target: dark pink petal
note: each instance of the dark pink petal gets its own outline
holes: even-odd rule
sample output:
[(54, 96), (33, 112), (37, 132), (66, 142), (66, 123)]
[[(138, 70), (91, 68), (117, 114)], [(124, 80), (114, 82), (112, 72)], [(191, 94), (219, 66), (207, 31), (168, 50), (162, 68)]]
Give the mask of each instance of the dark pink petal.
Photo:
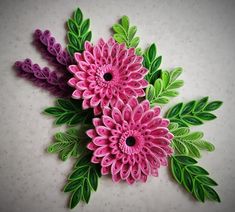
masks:
[(169, 130), (166, 128), (160, 127), (156, 129), (157, 130), (152, 131), (151, 135), (155, 136), (159, 136), (159, 137), (163, 136), (167, 134)]
[(70, 72), (75, 74), (77, 72), (81, 70), (79, 70), (77, 65), (70, 65), (68, 68)]
[(129, 185), (132, 185), (135, 181), (135, 180), (130, 174), (126, 180)]
[(110, 173), (110, 167), (101, 167), (101, 173), (102, 175), (106, 175)]
[(102, 122), (100, 118), (93, 118), (93, 121), (92, 119), (93, 124), (95, 127), (103, 125), (102, 124)]
[(117, 123), (121, 123), (122, 121), (122, 116), (120, 111), (115, 107), (112, 109), (112, 117)]
[(89, 136), (87, 137), (93, 138), (97, 136), (97, 134), (95, 130), (94, 129), (90, 129), (86, 131), (86, 134)]
[(156, 155), (158, 157), (166, 157), (167, 155), (165, 151), (161, 148), (156, 146), (155, 146), (151, 148), (151, 150), (155, 156)]
[(128, 123), (131, 119), (132, 110), (129, 104), (127, 104), (124, 108), (122, 112), (123, 119), (127, 121)]
[(122, 164), (119, 160), (115, 160), (112, 165), (111, 167), (111, 171), (112, 175), (116, 175), (121, 169), (122, 168)]
[(88, 109), (90, 106), (90, 100), (88, 99), (84, 99), (82, 103), (82, 108), (84, 109)]
[(107, 138), (98, 136), (99, 137), (95, 137), (93, 140), (93, 143), (97, 146), (105, 146), (109, 144), (107, 143), (109, 143)]
[(85, 90), (83, 93), (83, 98), (85, 99), (89, 99), (93, 97), (94, 96), (94, 92), (93, 94), (90, 90)]
[(101, 99), (96, 95), (92, 97), (90, 101), (90, 103), (91, 107), (95, 107), (98, 106), (99, 102), (100, 104)]
[(110, 150), (108, 146), (104, 146), (97, 148), (94, 152), (94, 156), (99, 157), (103, 157), (108, 154), (109, 154)]
[(145, 112), (144, 113), (142, 117), (141, 122), (142, 124), (150, 122), (154, 116), (154, 111), (153, 110), (149, 110)]
[(112, 175), (112, 179), (114, 183), (115, 181), (117, 183), (121, 181), (121, 178), (119, 172), (118, 174)]
[(111, 155), (107, 155), (102, 159), (101, 164), (102, 167), (107, 167), (111, 166), (114, 160), (114, 159)]
[(114, 128), (116, 123), (115, 122), (113, 119), (108, 116), (104, 115), (102, 116), (102, 120), (104, 124), (104, 125), (110, 129), (113, 129)]
[(129, 164), (123, 164), (121, 169), (120, 172), (121, 179), (124, 180), (130, 175), (130, 168)]
[(88, 143), (87, 148), (92, 151), (96, 150), (97, 148), (97, 147), (93, 142), (89, 142), (91, 143)]
[(133, 111), (132, 118), (134, 122), (139, 121), (141, 118), (144, 111), (143, 110), (142, 106), (141, 105), (137, 105)]
[(109, 129), (103, 126), (97, 126), (96, 129), (97, 133), (101, 136), (103, 136), (107, 137), (111, 134), (110, 133)]
[(75, 90), (72, 94), (72, 98), (76, 99), (80, 99), (82, 96), (82, 92), (78, 90)]
[(97, 164), (95, 163), (100, 163), (102, 159), (102, 158), (97, 157), (93, 156), (92, 155), (91, 162)]

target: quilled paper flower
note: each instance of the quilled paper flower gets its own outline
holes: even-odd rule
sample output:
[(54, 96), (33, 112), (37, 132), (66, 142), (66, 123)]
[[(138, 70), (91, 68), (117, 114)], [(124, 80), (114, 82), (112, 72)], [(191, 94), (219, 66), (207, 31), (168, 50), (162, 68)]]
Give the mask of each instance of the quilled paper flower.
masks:
[(75, 53), (74, 57), (78, 64), (79, 65), (70, 65), (69, 70), (75, 75), (68, 82), (75, 90), (72, 95), (73, 98), (78, 99), (83, 98), (83, 109), (86, 109), (90, 107), (94, 108), (95, 115), (100, 114), (103, 107), (111, 105), (114, 105), (117, 99), (122, 99), (125, 103), (131, 96), (140, 97), (145, 96), (144, 88), (149, 84), (144, 78), (145, 74), (149, 71), (142, 66), (143, 57), (135, 54), (135, 48), (126, 49), (125, 44), (118, 44), (112, 37), (106, 42), (102, 39), (99, 40), (98, 44), (93, 46), (90, 42), (85, 42), (85, 50), (81, 53)]
[(77, 8), (72, 17), (68, 19), (67, 24), (68, 28), (67, 35), (68, 40), (67, 49), (63, 49), (48, 30), (36, 30), (34, 34), (34, 44), (53, 68), (46, 67), (42, 68), (28, 59), (16, 62), (15, 66), (18, 75), (31, 81), (36, 85), (50, 91), (53, 95), (62, 97), (56, 101), (54, 106), (45, 109), (44, 113), (55, 118), (54, 124), (58, 126), (65, 125), (69, 128), (63, 132), (57, 132), (54, 136), (53, 142), (48, 146), (48, 153), (58, 153), (59, 158), (64, 162), (72, 157), (76, 160), (63, 191), (70, 193), (69, 208), (73, 208), (81, 201), (88, 203), (90, 199), (92, 192), (97, 190), (99, 179), (102, 175), (111, 174), (114, 182), (126, 181), (129, 185), (137, 181), (146, 182), (149, 175), (158, 176), (159, 166), (167, 166), (169, 161), (169, 169), (174, 179), (198, 200), (203, 202), (207, 199), (220, 202), (220, 197), (213, 187), (219, 185), (209, 176), (209, 172), (197, 164), (197, 159), (201, 157), (203, 151), (211, 151), (215, 149), (214, 145), (205, 139), (202, 131), (192, 131), (190, 127), (200, 125), (217, 117), (212, 113), (222, 105), (221, 101), (209, 101), (208, 97), (189, 101), (185, 103), (181, 102), (173, 106), (161, 118), (160, 113), (162, 107), (179, 94), (178, 90), (185, 82), (179, 78), (182, 72), (182, 68), (178, 67), (171, 70), (162, 70), (161, 65), (162, 57), (158, 55), (157, 47), (154, 42), (145, 49), (141, 49), (139, 45), (140, 38), (136, 36), (137, 28), (131, 25), (127, 16), (123, 16), (119, 23), (113, 24), (114, 35), (106, 42), (101, 38), (96, 46), (91, 43), (92, 33), (90, 29), (90, 19), (85, 19), (81, 10)]
[(101, 118), (94, 118), (93, 121), (95, 128), (87, 131), (87, 135), (92, 138), (92, 142), (88, 143), (88, 148), (93, 151), (93, 156), (91, 161), (94, 163), (100, 163), (102, 167), (100, 172), (104, 175), (111, 173), (113, 181), (118, 182), (121, 180), (126, 180), (129, 185), (139, 180), (145, 182), (147, 179), (148, 175), (158, 176), (158, 170), (161, 165), (166, 166), (167, 164), (167, 157), (172, 154), (172, 150), (169, 145), (173, 136), (167, 128), (169, 121), (160, 117), (160, 107), (151, 108), (147, 99), (139, 104), (136, 98), (132, 96), (126, 105), (122, 100), (118, 100), (113, 108), (105, 107)]

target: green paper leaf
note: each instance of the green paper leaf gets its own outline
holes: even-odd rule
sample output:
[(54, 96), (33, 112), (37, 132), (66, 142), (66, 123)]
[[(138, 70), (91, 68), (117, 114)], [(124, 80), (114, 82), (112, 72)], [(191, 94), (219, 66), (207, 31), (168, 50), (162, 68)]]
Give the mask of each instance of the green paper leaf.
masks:
[(217, 186), (218, 185), (214, 180), (207, 176), (197, 176), (197, 180), (201, 182), (202, 184), (210, 186)]
[(196, 103), (195, 99), (194, 101), (191, 101), (189, 102), (185, 105), (184, 106), (181, 112), (181, 115), (184, 115), (189, 113), (193, 110)]
[(88, 177), (88, 180), (91, 187), (94, 191), (96, 191), (98, 186), (98, 175), (96, 173), (95, 169), (93, 168), (91, 169), (90, 169)]
[(86, 166), (77, 167), (79, 168), (75, 169), (74, 173), (73, 171), (72, 173), (69, 177), (69, 180), (73, 180), (81, 178), (88, 172), (89, 166), (85, 165)]
[(161, 64), (162, 58), (162, 56), (160, 56), (156, 58), (151, 64), (150, 70), (153, 76), (154, 72), (159, 71), (159, 68)]
[[(207, 121), (215, 119), (216, 117), (215, 115), (209, 112), (204, 111), (208, 104), (209, 106), (211, 102), (208, 102), (208, 97), (205, 97), (197, 101), (194, 100), (187, 103), (182, 106), (182, 108), (179, 108), (180, 106), (184, 103), (179, 103), (174, 106), (167, 111), (166, 117), (170, 119), (171, 122), (175, 122), (179, 124), (181, 126), (195, 126), (203, 124), (204, 121)], [(214, 108), (218, 108), (220, 106), (213, 106)], [(216, 101), (219, 102), (221, 101)], [(180, 113), (179, 110), (179, 109), (180, 109)]]
[(76, 23), (73, 19), (69, 19), (67, 22), (67, 25), (69, 29), (72, 33), (77, 34), (79, 33), (78, 25)]
[(194, 126), (199, 125), (203, 124), (203, 122), (199, 119), (196, 117), (190, 115), (186, 115), (180, 119), (184, 120), (183, 121), (189, 125), (196, 125)]
[(148, 57), (151, 62), (156, 58), (157, 52), (156, 45), (153, 43), (149, 48), (147, 52)]
[(208, 186), (205, 185), (203, 186), (206, 197), (210, 200), (214, 201), (221, 202), (220, 198), (217, 192), (212, 188)]
[(87, 178), (84, 178), (82, 190), (83, 196), (84, 201), (87, 203), (89, 202), (91, 194), (91, 189), (89, 185), (88, 180)]
[(199, 166), (195, 165), (193, 166), (187, 166), (186, 168), (191, 174), (196, 175), (209, 175), (209, 173), (203, 168)]
[(221, 202), (219, 196), (214, 189), (209, 186), (216, 186), (217, 184), (216, 182), (209, 177), (208, 178), (209, 173), (203, 168), (197, 165), (196, 166), (197, 161), (190, 157), (181, 155), (177, 155), (175, 156), (171, 156), (171, 171), (175, 179), (180, 185), (184, 186), (186, 190), (190, 193), (198, 200), (202, 202), (204, 202), (206, 198), (210, 200)]
[(208, 99), (208, 97), (205, 97), (203, 98), (197, 102), (195, 108), (194, 107), (194, 112), (198, 112), (203, 110), (203, 108), (207, 105)]
[(181, 168), (179, 163), (177, 163), (177, 161), (173, 158), (175, 157), (171, 157), (171, 170), (174, 177), (179, 184), (181, 184), (182, 180), (182, 173)]
[(188, 192), (191, 192), (193, 189), (193, 180), (191, 174), (186, 170), (188, 169), (184, 169), (183, 174), (183, 184), (185, 188), (186, 188)]
[(205, 196), (203, 188), (201, 184), (196, 180), (195, 179), (194, 184), (193, 188), (194, 188), (193, 192), (195, 196), (199, 201), (204, 202), (205, 200)]
[(216, 117), (214, 114), (206, 112), (200, 112), (202, 113), (198, 113), (196, 114), (199, 119), (200, 117), (200, 119), (205, 121), (214, 120)]
[[(178, 124), (177, 123), (177, 128), (172, 130), (169, 130), (173, 133), (174, 137), (182, 137), (189, 134), (190, 131), (188, 127), (182, 127), (178, 128)], [(170, 124), (174, 124), (176, 123), (172, 123)]]
[(59, 116), (64, 113), (64, 110), (59, 107), (49, 107), (45, 109), (44, 112), (49, 115), (52, 115), (56, 117)]
[(173, 157), (179, 162), (183, 164), (188, 165), (196, 164), (198, 162), (196, 160), (190, 157), (183, 155), (177, 155)]
[(149, 85), (146, 90), (146, 99), (150, 101), (154, 98), (155, 94), (155, 90), (153, 86), (151, 85)]
[(170, 109), (166, 116), (167, 118), (171, 118), (176, 117), (180, 113), (183, 106), (183, 103), (180, 103), (176, 105)]
[(82, 186), (78, 187), (74, 193), (73, 193), (71, 197), (69, 206), (71, 210), (72, 209), (75, 208), (80, 201), (82, 196)]
[(114, 40), (119, 43), (125, 43), (126, 47), (129, 48), (136, 48), (135, 51), (136, 54), (139, 55), (141, 54), (141, 49), (136, 47), (138, 46), (140, 40), (139, 37), (135, 37), (136, 32), (137, 30), (136, 26), (130, 26), (129, 19), (127, 16), (123, 16), (121, 19), (119, 24), (114, 24), (112, 28), (115, 33), (113, 36)]
[(76, 181), (72, 181), (65, 186), (64, 188), (64, 192), (71, 192), (77, 189), (81, 186), (81, 181), (79, 180), (74, 180)]
[(84, 45), (85, 41), (90, 41), (91, 39), (92, 34), (90, 30), (89, 32), (90, 22), (90, 20), (89, 19), (83, 20), (83, 16), (82, 11), (78, 8), (74, 13), (74, 17), (70, 19), (67, 21), (68, 29), (67, 37), (69, 42), (67, 46), (67, 49), (70, 55), (73, 56), (75, 52), (82, 52), (84, 49)]
[(176, 68), (172, 71), (171, 76), (171, 82), (175, 81), (182, 73), (183, 69), (182, 71), (182, 68), (178, 67), (179, 68)]
[(224, 103), (220, 101), (212, 101), (214, 102), (210, 102), (204, 109), (204, 111), (209, 112), (216, 110), (220, 107), (222, 107), (220, 106)]
[(203, 133), (201, 132), (191, 132), (193, 133), (188, 133), (186, 136), (182, 135), (181, 138), (182, 136), (184, 140), (189, 141), (198, 140), (202, 138), (203, 137)]
[(80, 8), (77, 8), (77, 9), (74, 14), (74, 19), (78, 26), (81, 25), (81, 24), (83, 20), (83, 16), (82, 12)]
[(82, 22), (80, 30), (80, 34), (83, 35), (88, 32), (90, 25), (90, 21), (91, 20), (87, 19), (86, 20)]
[(207, 141), (203, 140), (195, 140), (197, 141), (193, 141), (194, 145), (195, 145), (201, 150), (212, 151), (216, 150), (215, 149), (214, 145)]
[(161, 79), (157, 79), (154, 84), (155, 93), (154, 96), (156, 97), (160, 96), (158, 95), (161, 94), (163, 87), (163, 83)]
[(50, 107), (44, 110), (44, 111), (46, 114), (54, 116), (56, 119), (55, 124), (58, 125), (67, 124), (68, 126), (72, 126), (81, 123), (91, 123), (92, 115), (93, 114), (92, 109), (84, 110), (82, 108), (82, 101), (78, 100), (66, 99), (58, 99), (56, 102), (56, 107)]
[(183, 86), (184, 85), (184, 81), (182, 80), (177, 80), (175, 81), (168, 86), (169, 91), (170, 90), (177, 89)]

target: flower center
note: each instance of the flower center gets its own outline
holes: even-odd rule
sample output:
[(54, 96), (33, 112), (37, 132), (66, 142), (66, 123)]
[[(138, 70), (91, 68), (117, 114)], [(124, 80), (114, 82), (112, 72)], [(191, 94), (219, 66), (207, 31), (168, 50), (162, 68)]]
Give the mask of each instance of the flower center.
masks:
[(126, 145), (132, 147), (130, 146), (134, 146), (136, 142), (135, 138), (132, 136), (130, 136), (126, 138)]
[(113, 77), (111, 73), (108, 72), (104, 74), (103, 77), (105, 81), (111, 81)]

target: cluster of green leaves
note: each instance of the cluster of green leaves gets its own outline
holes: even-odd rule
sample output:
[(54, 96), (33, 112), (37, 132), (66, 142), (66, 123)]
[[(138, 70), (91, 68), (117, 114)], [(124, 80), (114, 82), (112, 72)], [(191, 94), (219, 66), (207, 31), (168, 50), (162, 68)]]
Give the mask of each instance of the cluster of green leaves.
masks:
[(71, 192), (70, 203), (69, 201), (69, 206), (71, 209), (75, 207), (80, 201), (84, 201), (87, 203), (89, 202), (91, 193), (93, 191), (91, 190), (96, 191), (98, 186), (98, 180), (101, 175), (100, 171), (100, 167), (101, 166), (90, 163), (91, 157), (90, 153), (80, 158), (75, 165), (73, 170), (71, 174), (70, 174), (68, 178), (68, 182), (65, 186), (64, 188), (64, 192)]
[(86, 149), (87, 139), (88, 138), (85, 133), (85, 132), (87, 128), (86, 127), (80, 126), (80, 128), (70, 128), (65, 132), (59, 132), (54, 135), (54, 140), (55, 142), (49, 146), (47, 150), (48, 150), (49, 153), (59, 153), (59, 155), (60, 159), (64, 161), (68, 159), (70, 157), (78, 158)]
[(83, 20), (83, 14), (79, 7), (74, 13), (74, 17), (70, 19), (67, 21), (68, 31), (67, 36), (69, 43), (67, 46), (67, 49), (71, 56), (76, 52), (82, 52), (84, 49), (84, 45), (85, 41), (90, 41), (92, 36), (92, 34), (90, 30), (89, 31), (90, 24), (90, 20), (88, 19)]
[(176, 68), (171, 71), (161, 71), (160, 74), (156, 80), (155, 80), (153, 85), (151, 84), (147, 87), (146, 92), (146, 99), (148, 99), (149, 100), (151, 105), (154, 106), (155, 104), (162, 105), (167, 104), (170, 100), (170, 98), (175, 97), (179, 95), (179, 92), (175, 89), (182, 87), (184, 83), (183, 80), (179, 80), (177, 79), (180, 75), (182, 73), (182, 69), (180, 68)]
[(49, 107), (44, 110), (44, 113), (55, 117), (56, 118), (55, 123), (57, 125), (67, 124), (68, 126), (72, 126), (76, 125), (80, 123), (90, 124), (93, 117), (93, 113), (91, 109), (85, 110), (82, 109), (82, 101), (78, 100), (68, 99), (58, 99), (56, 102), (56, 106), (52, 107)]
[(162, 56), (158, 56), (157, 53), (157, 48), (155, 44), (153, 44), (155, 43), (151, 44), (149, 48), (147, 48), (147, 49), (143, 55), (144, 60), (143, 61), (143, 66), (149, 70), (149, 71), (145, 78), (150, 84), (154, 84), (154, 83), (157, 79), (161, 77), (161, 69), (159, 69), (162, 60)]
[(182, 155), (190, 156), (194, 158), (199, 158), (201, 157), (200, 150), (213, 151), (215, 149), (214, 145), (207, 141), (203, 139), (203, 132), (190, 132), (190, 128), (188, 127), (179, 127), (177, 123), (172, 123), (168, 126), (170, 131), (174, 136), (174, 137), (171, 144), (174, 149), (174, 153)]
[(121, 19), (119, 24), (114, 24), (113, 27), (112, 27), (115, 33), (113, 36), (116, 41), (121, 44), (121, 43), (125, 43), (127, 48), (136, 48), (136, 54), (141, 55), (141, 49), (136, 47), (138, 46), (140, 40), (139, 37), (135, 37), (136, 31), (137, 31), (137, 27), (135, 26), (130, 26), (129, 18), (127, 16), (123, 16)]
[(171, 168), (174, 179), (175, 178), (177, 182), (185, 187), (188, 192), (192, 193), (195, 198), (202, 202), (204, 202), (206, 198), (213, 201), (217, 201), (220, 202), (220, 198), (216, 191), (211, 187), (213, 186), (217, 186), (217, 184), (214, 180), (207, 176), (210, 174), (204, 169), (200, 166), (196, 165), (197, 161), (191, 157), (182, 155), (176, 155), (171, 157)]
[(179, 126), (186, 127), (190, 126), (191, 125), (199, 125), (203, 124), (203, 121), (207, 121), (215, 119), (216, 117), (215, 115), (210, 112), (217, 110), (222, 104), (223, 103), (220, 101), (216, 101), (208, 102), (208, 97), (205, 97), (197, 101), (194, 100), (189, 102), (185, 104), (183, 103), (179, 103), (169, 109), (166, 115), (166, 118), (170, 119), (171, 122), (175, 122), (179, 124)]

